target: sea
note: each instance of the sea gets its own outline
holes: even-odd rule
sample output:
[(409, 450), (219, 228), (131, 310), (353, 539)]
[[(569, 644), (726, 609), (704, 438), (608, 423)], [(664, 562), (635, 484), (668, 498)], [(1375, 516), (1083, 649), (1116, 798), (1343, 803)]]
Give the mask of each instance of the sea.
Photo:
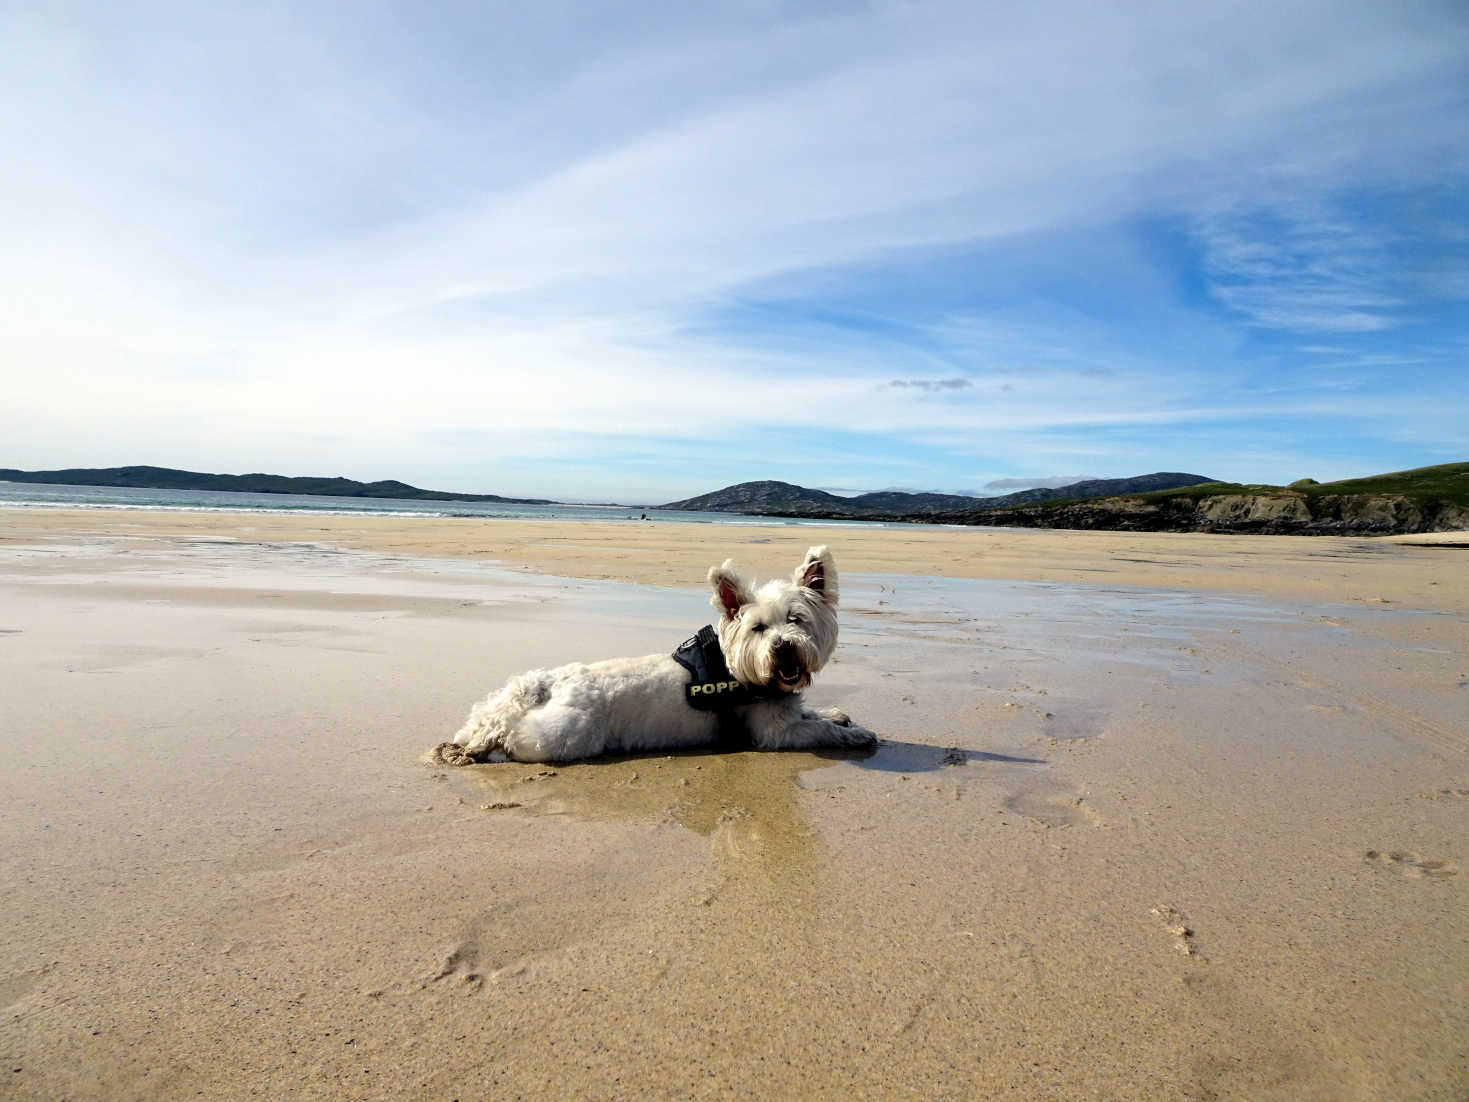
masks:
[(807, 520), (796, 518), (658, 509), (632, 506), (581, 504), (524, 505), (490, 502), (444, 501), (188, 490), (0, 482), (0, 508), (58, 507), (198, 512), (297, 513), (407, 517), (451, 517), (572, 521), (646, 520), (650, 522), (741, 525), (885, 527), (884, 522)]

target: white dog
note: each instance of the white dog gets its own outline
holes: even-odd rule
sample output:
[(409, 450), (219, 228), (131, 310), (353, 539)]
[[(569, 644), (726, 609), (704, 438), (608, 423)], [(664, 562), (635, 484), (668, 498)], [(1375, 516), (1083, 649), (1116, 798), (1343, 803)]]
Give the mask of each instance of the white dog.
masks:
[(772, 580), (754, 591), (729, 560), (708, 572), (713, 604), (720, 614), (717, 635), (707, 627), (676, 652), (531, 671), (514, 678), (475, 707), (453, 740), (436, 748), (437, 759), (453, 765), (485, 760), (497, 752), (523, 762), (562, 762), (612, 753), (659, 751), (706, 746), (732, 738), (758, 749), (797, 749), (821, 747), (872, 747), (878, 737), (835, 709), (812, 711), (802, 708), (801, 692), (829, 659), (836, 645), (838, 588), (833, 558), (823, 545), (809, 550), (790, 581)]

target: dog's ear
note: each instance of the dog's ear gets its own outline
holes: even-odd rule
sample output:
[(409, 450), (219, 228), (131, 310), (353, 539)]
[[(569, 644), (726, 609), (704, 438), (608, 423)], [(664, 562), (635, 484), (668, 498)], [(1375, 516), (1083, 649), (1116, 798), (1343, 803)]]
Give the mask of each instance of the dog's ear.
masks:
[(813, 591), (829, 606), (834, 608), (838, 602), (838, 582), (833, 558), (826, 545), (809, 548), (802, 563), (793, 573), (794, 585)]
[(726, 618), (733, 619), (741, 607), (752, 599), (747, 581), (738, 571), (732, 559), (727, 559), (722, 565), (709, 569), (708, 580), (713, 592), (711, 603)]

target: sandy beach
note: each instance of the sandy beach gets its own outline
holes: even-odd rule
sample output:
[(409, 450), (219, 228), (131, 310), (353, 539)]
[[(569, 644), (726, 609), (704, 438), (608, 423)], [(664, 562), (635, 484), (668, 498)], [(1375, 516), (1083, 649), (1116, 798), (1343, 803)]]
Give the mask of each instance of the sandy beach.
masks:
[[(1469, 1096), (1469, 549), (1399, 541), (887, 527), (608, 524), (14, 508), (0, 512), (0, 929), (0, 1096), (19, 1099), (424, 1098), (1462, 1099)], [(422, 761), (485, 692), (526, 667), (671, 649), (711, 617), (702, 576), (727, 555), (764, 576), (785, 572), (811, 543), (831, 545), (843, 576), (842, 645), (808, 697), (846, 710), (885, 739), (874, 755), (694, 754), (547, 767), (496, 763), (451, 771)]]

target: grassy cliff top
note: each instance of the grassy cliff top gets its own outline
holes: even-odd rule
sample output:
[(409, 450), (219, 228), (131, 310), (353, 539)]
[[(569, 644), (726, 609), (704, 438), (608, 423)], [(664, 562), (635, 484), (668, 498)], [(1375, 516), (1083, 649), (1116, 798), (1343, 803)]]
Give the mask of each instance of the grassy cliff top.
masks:
[(1422, 500), (1439, 500), (1469, 506), (1469, 462), (1458, 462), (1327, 483), (1295, 484), (1289, 487), (1253, 484), (1208, 483), (1179, 490), (1142, 495), (1147, 498), (1186, 496), (1196, 499), (1229, 494), (1296, 493), (1309, 498), (1347, 494), (1368, 494), (1395, 495)]
[[(1395, 495), (1421, 501), (1439, 501), (1469, 507), (1469, 462), (1457, 462), (1328, 483), (1316, 483), (1306, 479), (1286, 486), (1216, 482), (1127, 496), (1132, 499), (1158, 501), (1183, 497), (1196, 501), (1209, 497), (1232, 495), (1278, 494), (1298, 494), (1310, 499), (1334, 495), (1360, 494)], [(1075, 503), (1079, 498), (1046, 502), (1040, 507), (1047, 509)]]

